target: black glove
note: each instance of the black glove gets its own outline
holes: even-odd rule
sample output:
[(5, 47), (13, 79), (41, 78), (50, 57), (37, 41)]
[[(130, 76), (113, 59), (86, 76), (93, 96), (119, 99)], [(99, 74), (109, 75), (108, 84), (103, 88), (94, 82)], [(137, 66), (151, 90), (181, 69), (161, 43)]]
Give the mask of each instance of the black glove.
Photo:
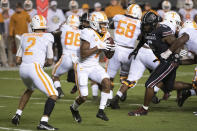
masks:
[(134, 51), (129, 54), (128, 59), (129, 59), (133, 56), (134, 56), (134, 60), (135, 59), (138, 53), (139, 49), (135, 49)]

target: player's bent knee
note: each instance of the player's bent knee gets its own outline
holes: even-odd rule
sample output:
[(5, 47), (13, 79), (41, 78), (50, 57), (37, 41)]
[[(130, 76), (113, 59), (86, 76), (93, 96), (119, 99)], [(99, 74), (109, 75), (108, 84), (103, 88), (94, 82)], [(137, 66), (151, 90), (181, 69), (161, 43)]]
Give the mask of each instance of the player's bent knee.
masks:
[(109, 78), (104, 78), (101, 83), (102, 87), (102, 91), (109, 93), (110, 92), (111, 82)]

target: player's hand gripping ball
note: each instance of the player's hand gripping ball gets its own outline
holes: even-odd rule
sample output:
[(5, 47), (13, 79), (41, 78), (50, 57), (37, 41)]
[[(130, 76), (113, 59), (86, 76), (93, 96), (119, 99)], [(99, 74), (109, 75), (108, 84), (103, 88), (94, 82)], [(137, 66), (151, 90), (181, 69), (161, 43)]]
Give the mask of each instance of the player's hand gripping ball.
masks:
[(112, 37), (108, 37), (110, 38), (107, 38), (107, 43), (109, 48), (107, 49), (109, 50), (104, 50), (105, 56), (109, 59), (111, 59), (114, 54), (115, 50), (115, 45), (114, 41)]

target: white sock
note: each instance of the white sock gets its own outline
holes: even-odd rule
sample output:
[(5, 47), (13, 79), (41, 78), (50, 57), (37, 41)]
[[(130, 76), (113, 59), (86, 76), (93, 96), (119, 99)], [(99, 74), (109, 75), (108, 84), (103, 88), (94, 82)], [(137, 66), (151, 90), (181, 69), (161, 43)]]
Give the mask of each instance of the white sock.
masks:
[(76, 112), (77, 110), (79, 106), (79, 105), (75, 100), (73, 104), (72, 103), (72, 107)]
[(20, 115), (21, 117), (22, 113), (22, 110), (18, 109), (17, 108), (16, 114)]
[(91, 86), (92, 90), (92, 95), (94, 96), (98, 96), (98, 85), (96, 84), (94, 84)]
[(41, 119), (41, 121), (48, 122), (49, 118), (47, 116), (43, 116)]
[(157, 92), (161, 89), (156, 86), (154, 86), (154, 92)]
[(113, 92), (114, 91), (110, 90), (109, 99), (112, 99), (113, 97)]
[(102, 109), (102, 111), (105, 107), (110, 94), (110, 93), (101, 92), (101, 97), (99, 109)]
[(145, 105), (141, 106), (146, 110), (148, 110), (149, 107), (147, 106), (143, 106)]
[(55, 80), (54, 85), (56, 89), (59, 87), (61, 87), (60, 81), (56, 81)]
[(195, 96), (196, 94), (195, 90), (191, 89), (190, 92), (191, 92), (191, 96)]
[(123, 93), (118, 90), (117, 93), (118, 96), (121, 97), (122, 97)]

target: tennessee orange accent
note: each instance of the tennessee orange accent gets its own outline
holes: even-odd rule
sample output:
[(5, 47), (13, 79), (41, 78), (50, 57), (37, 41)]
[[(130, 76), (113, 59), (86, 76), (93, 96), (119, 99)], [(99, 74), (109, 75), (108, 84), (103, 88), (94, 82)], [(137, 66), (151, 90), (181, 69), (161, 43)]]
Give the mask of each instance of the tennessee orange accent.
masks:
[(42, 15), (38, 15), (40, 19), (40, 26), (46, 26), (44, 24), (44, 20)]
[(107, 34), (107, 31), (103, 36), (102, 38), (96, 31), (95, 31), (94, 31), (101, 41), (104, 41)]
[(56, 63), (55, 67), (52, 71), (52, 75), (53, 75), (57, 72), (56, 71), (62, 62), (63, 57), (63, 55), (57, 63)]
[(172, 18), (175, 18), (175, 14), (177, 13), (173, 12), (170, 14), (172, 14)]
[(78, 33), (75, 34), (75, 33), (71, 31), (67, 31), (66, 34), (65, 39), (65, 43), (64, 41), (65, 45), (72, 45), (73, 43), (74, 40), (74, 46), (80, 46), (80, 34)]
[[(117, 27), (116, 32), (117, 34), (122, 35), (123, 35), (128, 38), (133, 38), (134, 33), (136, 28), (136, 25), (132, 23), (130, 23), (126, 21), (120, 20)], [(127, 25), (127, 27), (126, 28), (121, 25)]]
[(39, 65), (39, 69), (41, 73), (44, 77), (48, 84), (50, 88), (53, 93), (54, 96), (55, 94), (55, 92), (50, 82), (42, 70), (40, 66)]
[(38, 64), (34, 63), (36, 71), (36, 72), (38, 76), (42, 82), (49, 95), (51, 96), (51, 94), (45, 82), (42, 77), (39, 73), (38, 70), (37, 65)]
[(92, 21), (94, 21), (96, 16), (94, 13), (92, 16)]
[(106, 19), (107, 21), (107, 16), (106, 15), (103, 11), (99, 12), (103, 15), (105, 21)]
[(133, 7), (137, 4), (132, 4), (130, 8), (129, 7), (129, 12), (127, 13), (132, 14), (133, 12), (132, 11)]
[(30, 48), (34, 46), (36, 42), (36, 38), (34, 37), (29, 37), (27, 40), (27, 42), (33, 42), (28, 46), (27, 47), (25, 50), (24, 55), (33, 55), (33, 52), (28, 52)]
[(25, 36), (29, 36), (36, 37), (34, 36), (42, 37), (44, 35), (41, 33), (27, 33), (23, 35)]
[(197, 31), (197, 26), (196, 22), (193, 21), (193, 26)]
[(93, 57), (98, 58), (100, 53), (100, 52), (98, 53)]

